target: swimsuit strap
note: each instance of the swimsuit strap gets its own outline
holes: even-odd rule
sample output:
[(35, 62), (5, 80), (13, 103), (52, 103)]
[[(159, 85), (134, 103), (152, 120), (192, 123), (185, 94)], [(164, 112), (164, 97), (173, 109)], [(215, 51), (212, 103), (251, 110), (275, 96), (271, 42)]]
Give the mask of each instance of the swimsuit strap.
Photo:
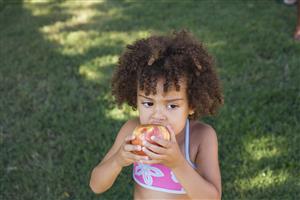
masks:
[(189, 130), (189, 121), (188, 118), (186, 122), (185, 137), (185, 157), (189, 164), (194, 168), (196, 168), (196, 165), (195, 164), (191, 162), (190, 158), (189, 145), (190, 141), (189, 136), (190, 135), (189, 132), (190, 128)]

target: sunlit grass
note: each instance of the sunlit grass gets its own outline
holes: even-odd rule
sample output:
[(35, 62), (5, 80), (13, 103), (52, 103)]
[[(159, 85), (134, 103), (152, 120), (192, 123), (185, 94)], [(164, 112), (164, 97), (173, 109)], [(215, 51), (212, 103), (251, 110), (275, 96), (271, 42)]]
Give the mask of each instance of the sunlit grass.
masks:
[(52, 10), (51, 6), (45, 6), (44, 3), (29, 3), (29, 2), (25, 4), (24, 7), (25, 8), (31, 11), (32, 15), (35, 16), (46, 16), (50, 14), (51, 14)]
[(108, 76), (103, 70), (104, 67), (110, 67), (114, 65), (116, 65), (119, 56), (117, 55), (106, 55), (108, 56), (104, 56), (96, 58), (92, 60), (87, 63), (82, 64), (79, 68), (79, 74), (80, 74), (86, 78), (88, 80), (96, 82), (103, 81), (101, 80), (110, 78)]
[(238, 180), (236, 184), (240, 186), (242, 190), (249, 190), (257, 188), (261, 188), (262, 189), (267, 188), (271, 186), (274, 186), (282, 184), (290, 177), (290, 175), (287, 171), (283, 170), (278, 170), (276, 171), (268, 169), (267, 170), (261, 171), (256, 175), (252, 177), (246, 179)]
[(82, 2), (78, 1), (64, 1), (58, 2), (54, 0), (27, 0), (24, 4), (24, 8), (30, 10), (33, 16), (45, 16), (49, 14), (59, 14), (59, 12), (64, 11), (64, 14), (70, 14), (74, 16), (74, 18), (78, 18), (81, 20), (86, 20), (85, 18), (93, 16), (95, 16), (95, 13), (101, 13), (96, 11), (97, 10), (92, 8), (96, 5), (103, 4), (105, 0), (89, 1)]
[(132, 108), (127, 105), (124, 105), (121, 109), (116, 107), (112, 109), (107, 111), (106, 116), (106, 117), (116, 120), (125, 120), (129, 118), (136, 117), (138, 116), (138, 112), (133, 110), (132, 109)]
[[(67, 15), (69, 15), (67, 19), (58, 20), (50, 24), (41, 27), (40, 32), (44, 35), (45, 39), (59, 46), (58, 51), (64, 55), (81, 55), (87, 53), (92, 48), (103, 46), (111, 46), (115, 49), (115, 46), (124, 46), (138, 38), (145, 37), (150, 34), (150, 30), (141, 30), (133, 32), (122, 32), (110, 31), (104, 32), (100, 29), (94, 29), (94, 27), (101, 27), (103, 22), (112, 17), (125, 19), (127, 17), (122, 15), (120, 8), (113, 8), (103, 11), (95, 8), (95, 6), (103, 3), (103, 1), (88, 1), (84, 3), (75, 1), (63, 1), (61, 4), (55, 4), (56, 8), (52, 8), (51, 4), (47, 6), (42, 3), (27, 3), (23, 6), (30, 11), (34, 16), (45, 15), (49, 14), (49, 12), (53, 12), (58, 15), (62, 12)], [(86, 25), (87, 30), (78, 30), (77, 27), (81, 27)], [(58, 7), (61, 10), (57, 11)]]
[(282, 151), (282, 145), (286, 139), (282, 138), (284, 137), (276, 136), (265, 135), (258, 138), (254, 138), (251, 140), (246, 140), (245, 144), (245, 148), (246, 152), (250, 155), (252, 159), (258, 161), (263, 158), (270, 158), (278, 156), (280, 156)]
[(206, 42), (205, 45), (206, 43), (207, 48), (211, 49), (218, 48), (222, 48), (226, 47), (226, 41), (213, 41), (209, 43)]
[(104, 106), (105, 114), (105, 116), (106, 118), (118, 121), (124, 121), (129, 118), (136, 117), (138, 116), (138, 111), (133, 109), (129, 106), (126, 104), (124, 104), (121, 106), (120, 107), (115, 105), (112, 106), (113, 101), (114, 101), (112, 96), (111, 93), (107, 93), (105, 94), (97, 97), (97, 100), (101, 101), (106, 100), (104, 101), (110, 102), (108, 106), (107, 104), (105, 108)]
[(99, 13), (97, 10), (88, 8), (78, 9), (77, 12), (72, 13), (71, 17), (68, 19), (64, 21), (57, 21), (53, 24), (50, 26), (46, 26), (41, 29), (45, 32), (58, 32), (63, 30), (67, 28), (71, 28), (79, 25), (83, 25), (91, 22), (92, 19)]
[(99, 32), (94, 30), (86, 31), (58, 31), (50, 25), (42, 28), (41, 30), (45, 36), (46, 39), (58, 45), (59, 47), (57, 50), (64, 55), (81, 55), (87, 53), (90, 49), (95, 48), (101, 46), (105, 46), (114, 48), (117, 46), (123, 47), (127, 44), (139, 38), (149, 35), (149, 31), (139, 31), (130, 33), (120, 32)]

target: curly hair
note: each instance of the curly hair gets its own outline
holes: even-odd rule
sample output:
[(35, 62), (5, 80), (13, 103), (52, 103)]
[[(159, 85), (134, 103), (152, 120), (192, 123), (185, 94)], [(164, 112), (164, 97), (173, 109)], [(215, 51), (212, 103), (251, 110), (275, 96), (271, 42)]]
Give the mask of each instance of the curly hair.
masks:
[(194, 119), (201, 117), (215, 114), (219, 106), (223, 104), (223, 96), (218, 77), (214, 68), (214, 61), (202, 44), (193, 37), (191, 33), (185, 30), (179, 32), (175, 32), (171, 35), (167, 36), (152, 36), (148, 38), (135, 41), (132, 45), (127, 45), (126, 49), (120, 57), (112, 78), (112, 94), (115, 98), (116, 103), (120, 106), (124, 103), (130, 105), (133, 109), (137, 109), (137, 89), (144, 91), (146, 95), (152, 94), (156, 94), (156, 86), (159, 78), (164, 78), (164, 92), (166, 92), (174, 85), (177, 92), (180, 90), (179, 79), (186, 78), (188, 103), (190, 108), (194, 109), (194, 114), (188, 117)]

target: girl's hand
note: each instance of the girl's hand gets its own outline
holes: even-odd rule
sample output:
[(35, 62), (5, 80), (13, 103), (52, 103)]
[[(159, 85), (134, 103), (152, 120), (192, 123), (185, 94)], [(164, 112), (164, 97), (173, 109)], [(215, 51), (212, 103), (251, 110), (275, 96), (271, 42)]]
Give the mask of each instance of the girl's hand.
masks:
[(174, 168), (184, 161), (184, 157), (181, 153), (178, 143), (177, 143), (175, 134), (173, 130), (169, 124), (167, 127), (171, 137), (171, 140), (169, 141), (155, 137), (152, 136), (151, 138), (154, 142), (158, 144), (159, 145), (148, 143), (150, 142), (144, 141), (144, 144), (143, 142), (144, 147), (142, 149), (150, 158), (150, 160), (143, 161), (143, 163), (150, 164), (161, 163), (165, 165), (170, 168)]
[(149, 159), (148, 156), (142, 156), (134, 154), (133, 151), (139, 151), (142, 149), (141, 146), (137, 145), (133, 145), (132, 146), (131, 141), (135, 139), (135, 136), (130, 135), (126, 137), (123, 143), (119, 149), (116, 154), (117, 158), (117, 163), (122, 167), (128, 166), (135, 162), (141, 162), (141, 161)]

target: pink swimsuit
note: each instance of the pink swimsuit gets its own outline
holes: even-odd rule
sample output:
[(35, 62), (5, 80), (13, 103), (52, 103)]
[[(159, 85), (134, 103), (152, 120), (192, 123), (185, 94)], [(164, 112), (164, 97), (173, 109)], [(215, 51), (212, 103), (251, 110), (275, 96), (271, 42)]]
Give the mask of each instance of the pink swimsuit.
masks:
[[(176, 178), (174, 173), (171, 170), (171, 169), (162, 164), (150, 164), (134, 163), (133, 172), (133, 178), (137, 184), (141, 185), (143, 187), (154, 190), (171, 193), (180, 194), (184, 194), (186, 193), (182, 186)], [(196, 167), (194, 163), (191, 162), (189, 154), (189, 121), (187, 120), (185, 132), (185, 158), (194, 169)]]

